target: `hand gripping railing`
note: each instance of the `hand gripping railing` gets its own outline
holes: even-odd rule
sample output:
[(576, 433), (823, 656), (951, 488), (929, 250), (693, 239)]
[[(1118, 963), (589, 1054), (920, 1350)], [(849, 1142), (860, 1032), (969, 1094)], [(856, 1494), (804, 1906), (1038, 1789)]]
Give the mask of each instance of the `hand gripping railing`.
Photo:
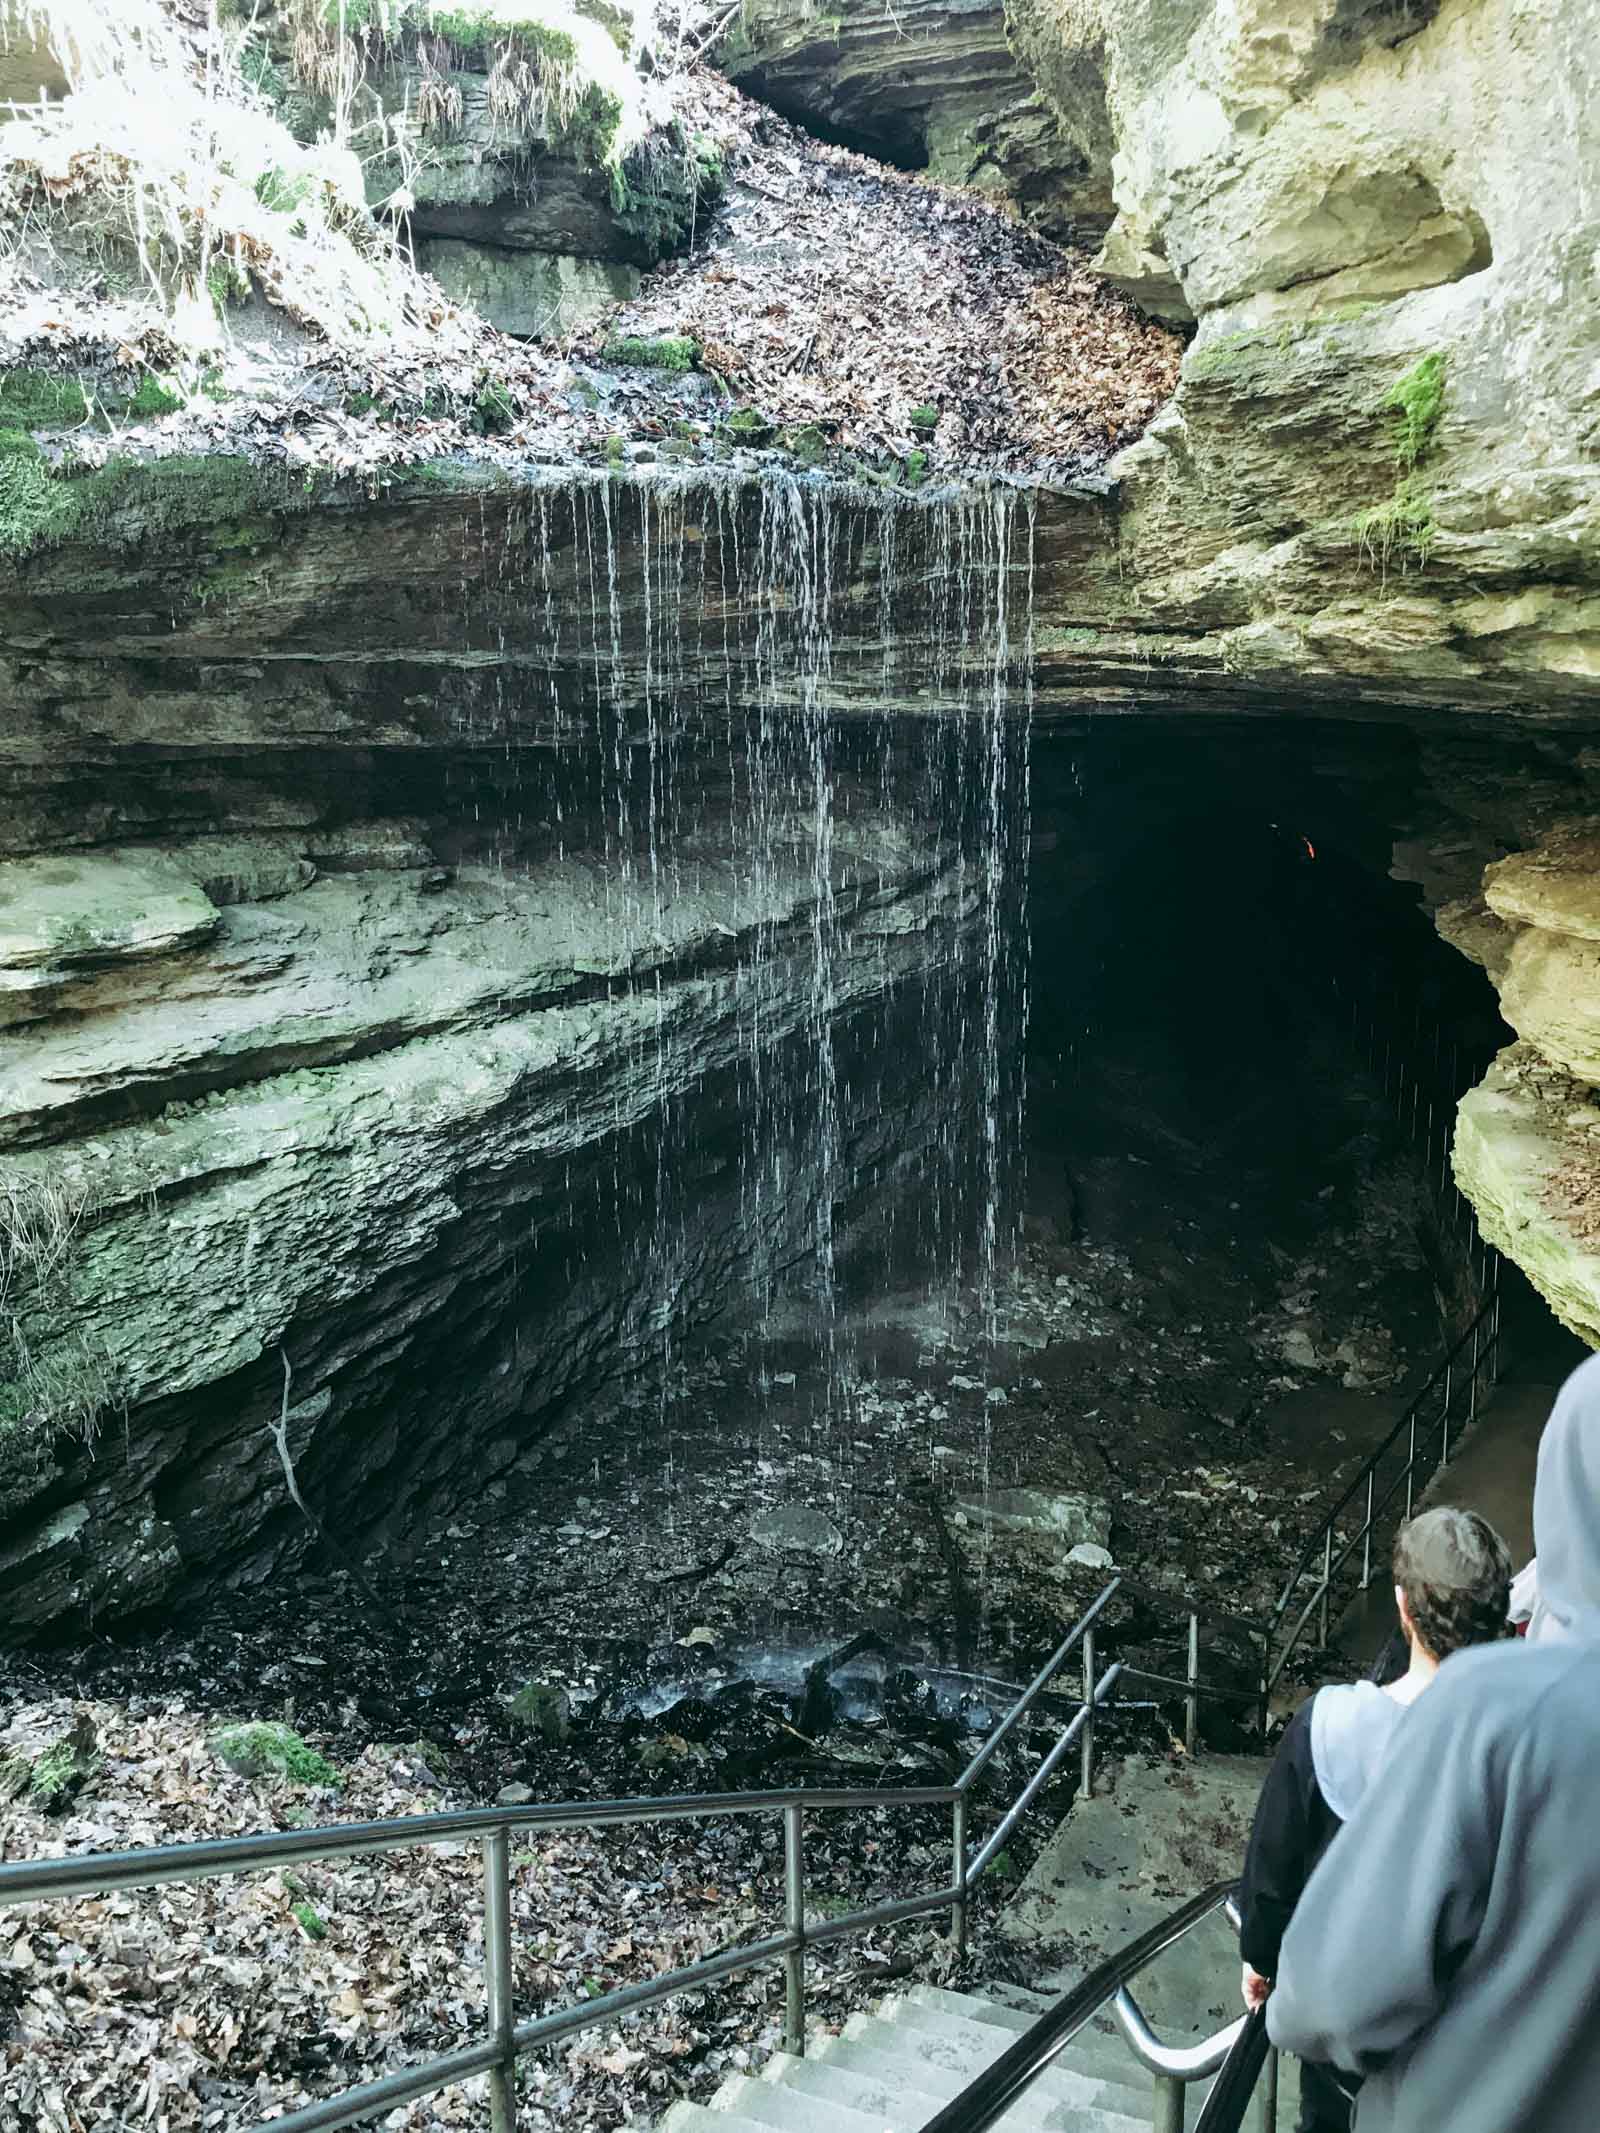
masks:
[[(1449, 1461), (1454, 1424), (1458, 1433), (1476, 1420), (1480, 1402), (1492, 1392), (1499, 1366), (1501, 1300), (1497, 1282), (1463, 1332), (1446, 1353), (1380, 1446), (1372, 1453), (1317, 1530), (1286, 1583), (1270, 1619), (1261, 1696), (1263, 1708), (1315, 1615), (1321, 1645), (1328, 1643), (1335, 1602), (1336, 1579), (1360, 1549), (1360, 1572), (1348, 1595), (1367, 1590), (1374, 1577), (1375, 1545), (1385, 1528), (1411, 1516), (1419, 1490)], [(1404, 1438), (1406, 1447), (1391, 1476), (1380, 1482), (1384, 1466)], [(1341, 1535), (1340, 1527), (1358, 1501), (1362, 1506), (1357, 1522)], [(1312, 1580), (1309, 1593), (1302, 1593), (1308, 1575)], [(1403, 1509), (1396, 1506), (1403, 1490)]]
[[(1197, 2133), (1236, 2133), (1264, 2060), (1270, 2074), (1261, 2117), (1262, 2133), (1275, 2133), (1278, 2062), (1265, 2043), (1264, 2024), (1255, 2025), (1261, 2036), (1259, 2053), (1253, 2043), (1247, 2056), (1248, 2077), (1238, 2049), (1251, 2032), (1251, 2018), (1242, 2016), (1197, 2045), (1169, 2046), (1155, 2035), (1127, 1984), (1114, 1996), (1113, 2011), (1132, 2052), (1155, 2079), (1153, 2133), (1183, 2133), (1186, 2085), (1214, 2075), (1225, 2076), (1228, 2093), (1238, 2099), (1238, 2116), (1222, 2109), (1211, 2110), (1217, 2093), (1208, 2098)], [(1222, 1906), (1235, 1931), (1241, 1927), (1241, 1916), (1231, 1891)]]
[[(0, 1865), (0, 1905), (70, 1898), (427, 1845), (476, 1841), (481, 1845), (484, 1881), (485, 2026), (481, 2041), (269, 2120), (259, 2133), (328, 2133), (480, 2074), (489, 2076), (492, 2133), (513, 2133), (515, 2062), (523, 2053), (732, 1975), (781, 1962), (786, 1976), (785, 2048), (802, 2054), (805, 2047), (805, 1952), (891, 1924), (948, 1907), (954, 1940), (964, 1946), (969, 1897), (1024, 1813), (1076, 1745), (1081, 1755), (1080, 1783), (1092, 1788), (1095, 1714), (1115, 1697), (1123, 1669), (1115, 1663), (1096, 1676), (1093, 1629), (1120, 1586), (1114, 1578), (1086, 1610), (952, 1786), (784, 1790), (498, 1807), (73, 1858)], [(783, 1818), (785, 1867), (784, 1931), (709, 1957), (693, 1965), (521, 2023), (514, 2021), (509, 1843), (513, 1834), (775, 1813)], [(891, 1900), (821, 1924), (808, 1921), (805, 1906), (804, 1819), (808, 1813), (949, 1806), (952, 1819), (952, 1871), (949, 1885), (926, 1894)], [(1083, 1702), (976, 1855), (968, 1857), (968, 1801), (977, 1779), (1067, 1661), (1082, 1648)]]

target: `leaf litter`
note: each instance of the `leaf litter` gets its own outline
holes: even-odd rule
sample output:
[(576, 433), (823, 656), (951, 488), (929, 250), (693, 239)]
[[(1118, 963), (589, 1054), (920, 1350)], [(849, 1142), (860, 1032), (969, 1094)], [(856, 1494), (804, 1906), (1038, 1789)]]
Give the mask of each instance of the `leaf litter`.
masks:
[[(0, 1919), (0, 2125), (62, 2133), (238, 2127), (480, 2039), (484, 2028), (481, 1861), (474, 1843), (454, 1843), (27, 1908)], [(512, 1835), (512, 1914), (517, 2019), (650, 1979), (781, 1927), (784, 1866), (774, 1816), (730, 1822)], [(0, 1734), (0, 1752), (36, 1752), (77, 1719), (93, 1724), (104, 1767), (63, 1818), (14, 1802), (3, 1830), (7, 1861), (424, 1813), (463, 1804), (409, 1747), (369, 1747), (346, 1767), (338, 1790), (231, 1774), (211, 1752), (207, 1719), (174, 1700), (78, 1703), (54, 1696), (17, 1708)], [(749, 2066), (779, 2041), (783, 1981), (769, 1966), (599, 2028), (520, 2062), (518, 2126), (534, 2130), (644, 2123), (679, 2093), (709, 2094), (727, 2072)], [(950, 1957), (936, 1928), (913, 1922), (856, 1946), (824, 1949), (809, 1959), (813, 2012), (837, 2022), (915, 1955), (920, 1974), (946, 1974)], [(853, 1857), (934, 1888), (942, 1874), (932, 1830), (889, 1835), (883, 1814), (810, 1831), (813, 1886), (826, 1892)], [(392, 2132), (482, 2124), (486, 2089), (480, 2079), (386, 2115)]]

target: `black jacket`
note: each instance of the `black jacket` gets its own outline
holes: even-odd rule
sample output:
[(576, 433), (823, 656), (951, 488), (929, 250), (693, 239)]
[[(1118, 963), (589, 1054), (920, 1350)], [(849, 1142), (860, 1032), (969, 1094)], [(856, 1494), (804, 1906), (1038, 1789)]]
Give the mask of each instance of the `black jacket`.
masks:
[(1298, 1710), (1283, 1738), (1260, 1795), (1250, 1836), (1238, 1898), (1242, 1919), (1240, 1950), (1243, 1960), (1265, 1978), (1276, 1976), (1281, 1944), (1299, 1897), (1312, 1871), (1341, 1825), (1329, 1808), (1316, 1778), (1311, 1739), (1311, 1702)]
[(1320, 1689), (1296, 1714), (1281, 1742), (1258, 1802), (1240, 1888), (1241, 1956), (1262, 1976), (1276, 1976), (1279, 1950), (1302, 1890), (1343, 1822), (1354, 1811), (1389, 1753), (1404, 1707), (1370, 1683)]

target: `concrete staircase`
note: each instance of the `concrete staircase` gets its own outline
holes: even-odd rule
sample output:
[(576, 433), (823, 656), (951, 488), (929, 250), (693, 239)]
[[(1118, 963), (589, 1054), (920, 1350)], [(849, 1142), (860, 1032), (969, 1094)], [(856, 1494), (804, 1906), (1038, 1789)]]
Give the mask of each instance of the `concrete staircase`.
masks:
[[(883, 2002), (873, 2014), (852, 2015), (839, 2036), (818, 2039), (804, 2058), (778, 2053), (755, 2076), (734, 2075), (707, 2104), (679, 2101), (661, 2120), (662, 2133), (730, 2133), (730, 2128), (791, 2129), (793, 2133), (914, 2133), (1037, 2018), (1034, 2013), (921, 1984)], [(1055, 2133), (1149, 2133), (1152, 2089), (1126, 2046), (1107, 2021), (1097, 2019), (1075, 2039), (1002, 2120), (1005, 2127)]]

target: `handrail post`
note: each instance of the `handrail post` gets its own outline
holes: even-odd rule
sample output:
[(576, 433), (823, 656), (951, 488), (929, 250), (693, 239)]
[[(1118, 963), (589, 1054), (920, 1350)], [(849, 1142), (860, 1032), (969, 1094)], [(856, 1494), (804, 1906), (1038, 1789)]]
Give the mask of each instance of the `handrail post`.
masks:
[(1268, 2051), (1261, 2078), (1260, 2097), (1260, 2133), (1276, 2133), (1280, 2066), (1278, 2050), (1273, 2046)]
[(1447, 1361), (1445, 1369), (1444, 1396), (1442, 1415), (1439, 1467), (1447, 1463), (1448, 1456), (1451, 1410), (1453, 1395), (1453, 1365)]
[(962, 1791), (952, 1804), (952, 1885), (959, 1891), (951, 1907), (951, 1939), (958, 1958), (964, 1959), (967, 1950), (968, 1917), (967, 1894), (967, 1795)]
[(1191, 1758), (1196, 1754), (1199, 1734), (1199, 1615), (1192, 1608), (1188, 1617), (1187, 1680), (1190, 1689), (1185, 1702), (1185, 1746)]
[(785, 1956), (786, 1991), (785, 2049), (795, 2056), (805, 2055), (805, 1986), (804, 1967), (805, 1899), (803, 1844), (803, 1807), (798, 1803), (784, 1807), (785, 1889), (786, 1927), (795, 1941)]
[(1372, 1572), (1372, 1545), (1374, 1510), (1375, 1469), (1369, 1467), (1367, 1477), (1365, 1517), (1363, 1535), (1363, 1560), (1361, 1589), (1364, 1593), (1370, 1585)]
[(506, 1828), (488, 1831), (483, 1840), (484, 1894), (484, 1939), (488, 2030), (503, 2054), (500, 2061), (489, 2073), (490, 2118), (492, 2133), (515, 2133), (515, 2050), (513, 2042), (513, 1991), (510, 1907), (509, 1838)]
[(1094, 1775), (1094, 1749), (1096, 1678), (1095, 1645), (1093, 1629), (1085, 1632), (1082, 1641), (1083, 1663), (1083, 1688), (1085, 1719), (1081, 1743), (1081, 1765), (1080, 1794), (1086, 1799), (1092, 1796)]
[(1184, 2133), (1186, 2095), (1185, 2084), (1176, 2077), (1159, 2073), (1154, 2076), (1154, 2101), (1152, 2119), (1153, 2133)]
[(1417, 1449), (1417, 1414), (1414, 1402), (1409, 1416), (1408, 1448), (1406, 1470), (1406, 1504), (1405, 1515), (1408, 1522), (1413, 1514)]
[(1334, 1532), (1331, 1519), (1324, 1533), (1324, 1555), (1320, 1604), (1320, 1638), (1322, 1648), (1326, 1649), (1329, 1641), (1330, 1617), (1330, 1597)]

